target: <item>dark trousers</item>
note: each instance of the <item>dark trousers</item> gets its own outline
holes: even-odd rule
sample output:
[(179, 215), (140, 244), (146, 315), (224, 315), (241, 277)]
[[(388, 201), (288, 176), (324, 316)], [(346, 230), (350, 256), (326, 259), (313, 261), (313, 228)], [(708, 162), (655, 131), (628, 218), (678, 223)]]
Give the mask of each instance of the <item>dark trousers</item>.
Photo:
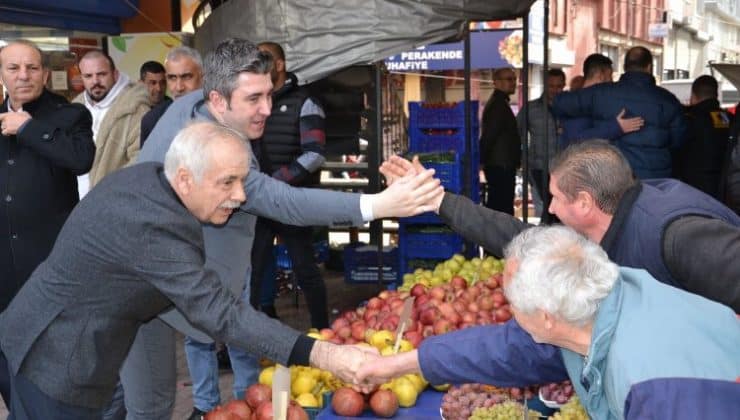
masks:
[[(94, 409), (74, 406), (55, 400), (44, 393), (34, 384), (20, 374), (9, 376), (10, 384), (12, 390), (8, 406), (10, 414), (7, 420), (101, 420), (101, 409)], [(4, 365), (7, 373), (7, 361), (0, 351), (0, 364)]]
[(261, 282), (271, 260), (270, 255), (273, 251), (274, 236), (279, 235), (286, 247), (292, 263), (292, 268), (298, 283), (304, 294), (310, 315), (312, 327), (321, 329), (329, 327), (327, 304), (326, 287), (318, 267), (315, 262), (311, 227), (302, 227), (287, 225), (271, 220), (259, 217), (255, 229), (255, 235), (252, 252), (252, 271), (250, 279), (250, 302), (255, 308), (259, 308), (261, 292)]
[(540, 169), (530, 169), (531, 182), (536, 193), (542, 201), (543, 205), (541, 216), (541, 223), (548, 224), (559, 223), (559, 219), (553, 214), (548, 211), (552, 196), (549, 192), (549, 174), (546, 179), (542, 176), (546, 173)]
[(512, 215), (514, 214), (514, 199), (515, 177), (516, 170), (495, 166), (486, 166), (484, 168), (487, 184), (487, 196), (486, 207)]

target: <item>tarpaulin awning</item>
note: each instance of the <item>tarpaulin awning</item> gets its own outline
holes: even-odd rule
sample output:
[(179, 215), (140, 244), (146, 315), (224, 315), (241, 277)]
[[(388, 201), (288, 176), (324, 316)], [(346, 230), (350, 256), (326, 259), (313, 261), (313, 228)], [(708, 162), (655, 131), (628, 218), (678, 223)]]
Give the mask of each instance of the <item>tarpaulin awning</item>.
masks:
[(508, 19), (524, 15), (535, 0), (284, 0), (230, 0), (215, 9), (195, 34), (196, 47), (202, 51), (212, 50), (220, 41), (230, 37), (241, 37), (255, 42), (270, 41), (279, 43), (285, 48), (288, 69), (296, 73), (302, 83), (311, 82), (353, 64), (373, 62), (422, 46), (450, 39), (460, 34), (466, 22), (472, 20)]
[(740, 90), (740, 64), (724, 63), (710, 63), (710, 67), (717, 70), (724, 78), (733, 84), (736, 88)]

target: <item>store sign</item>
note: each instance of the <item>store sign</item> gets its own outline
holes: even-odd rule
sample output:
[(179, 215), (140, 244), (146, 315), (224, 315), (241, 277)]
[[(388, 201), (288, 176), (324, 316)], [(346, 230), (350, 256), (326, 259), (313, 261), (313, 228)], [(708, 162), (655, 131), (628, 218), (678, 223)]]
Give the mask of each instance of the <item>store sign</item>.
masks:
[(668, 36), (670, 29), (670, 25), (666, 23), (650, 23), (648, 26), (648, 34), (649, 38), (664, 38)]
[[(522, 35), (520, 30), (506, 30), (502, 31), (471, 32), (471, 69), (485, 69), (505, 67), (521, 67), (522, 55)], [(390, 57), (385, 60), (386, 67), (389, 71), (410, 72), (425, 70), (459, 70), (464, 69), (464, 46), (462, 42), (428, 45)]]

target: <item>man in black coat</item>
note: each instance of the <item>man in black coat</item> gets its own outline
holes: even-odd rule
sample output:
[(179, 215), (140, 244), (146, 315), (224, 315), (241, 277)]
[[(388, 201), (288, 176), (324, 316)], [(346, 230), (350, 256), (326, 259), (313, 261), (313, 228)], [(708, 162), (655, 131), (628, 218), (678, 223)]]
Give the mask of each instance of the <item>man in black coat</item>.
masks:
[(722, 170), (726, 155), (728, 151), (730, 118), (727, 112), (721, 108), (718, 99), (718, 81), (713, 77), (706, 74), (697, 78), (692, 84), (690, 101), (691, 106), (687, 108), (686, 118), (688, 125), (687, 135), (683, 144), (675, 153), (673, 157), (673, 176), (678, 179), (702, 191), (718, 200), (722, 200), (720, 189)]
[[(79, 201), (76, 176), (88, 172), (93, 164), (95, 148), (92, 138), (92, 119), (85, 106), (71, 105), (62, 97), (47, 91), (44, 86), (48, 76), (42, 53), (35, 44), (19, 39), (0, 49), (0, 77), (8, 95), (0, 108), (0, 208), (0, 313), (4, 310), (40, 262), (47, 257), (63, 224), (74, 206)], [(7, 387), (0, 383), (0, 392), (8, 403)]]
[(513, 207), (516, 169), (520, 166), (521, 154), (521, 141), (515, 116), (509, 105), (509, 97), (515, 92), (517, 79), (514, 71), (509, 68), (502, 68), (494, 71), (494, 90), (484, 109), (481, 122), (480, 152), (481, 160), (487, 183), (487, 200), (486, 204), (488, 208), (513, 215), (514, 211)]

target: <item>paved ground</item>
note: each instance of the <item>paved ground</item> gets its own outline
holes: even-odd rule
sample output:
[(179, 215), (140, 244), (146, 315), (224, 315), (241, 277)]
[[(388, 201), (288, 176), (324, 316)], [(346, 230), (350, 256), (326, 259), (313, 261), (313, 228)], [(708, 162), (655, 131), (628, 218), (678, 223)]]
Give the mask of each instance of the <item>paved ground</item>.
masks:
[[(329, 304), (329, 308), (340, 312), (347, 309), (356, 307), (359, 303), (378, 293), (380, 289), (375, 285), (349, 285), (344, 282), (342, 273), (323, 270), (324, 276), (327, 285)], [(192, 397), (187, 368), (182, 342), (182, 336), (178, 336), (177, 350), (177, 385), (176, 404), (172, 420), (184, 420), (189, 416), (192, 410)], [(306, 330), (310, 327), (305, 303), (301, 297), (298, 309), (294, 305), (294, 296), (291, 292), (280, 297), (276, 303), (278, 314), (284, 322), (300, 330)], [(220, 386), (222, 401), (226, 402), (231, 399), (231, 386), (233, 378), (231, 371), (221, 371), (220, 376)], [(8, 413), (0, 398), (0, 419), (6, 419)]]

